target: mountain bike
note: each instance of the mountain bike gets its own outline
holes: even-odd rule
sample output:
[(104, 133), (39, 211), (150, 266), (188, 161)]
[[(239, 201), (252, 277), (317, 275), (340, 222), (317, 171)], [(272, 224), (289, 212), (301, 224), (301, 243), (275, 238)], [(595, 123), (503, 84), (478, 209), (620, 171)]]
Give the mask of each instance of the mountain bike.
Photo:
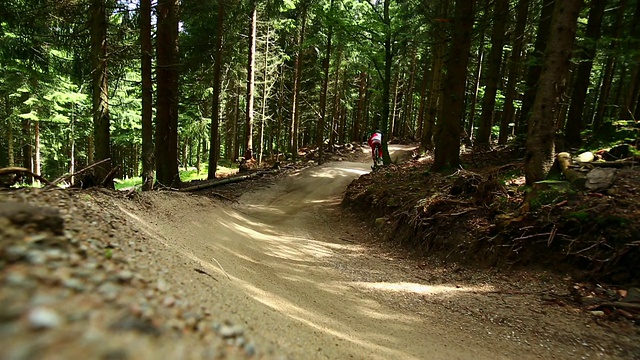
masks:
[(381, 156), (380, 157), (381, 149), (381, 144), (377, 143), (373, 146), (372, 153), (372, 157), (374, 164), (371, 169), (374, 169), (379, 166), (383, 164), (383, 160)]

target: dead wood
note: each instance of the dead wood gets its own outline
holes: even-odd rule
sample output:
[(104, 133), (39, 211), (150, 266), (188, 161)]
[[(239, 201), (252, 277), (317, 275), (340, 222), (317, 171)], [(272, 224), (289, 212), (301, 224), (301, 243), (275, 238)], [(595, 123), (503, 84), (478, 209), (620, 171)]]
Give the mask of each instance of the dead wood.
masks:
[(235, 183), (262, 176), (269, 174), (278, 172), (278, 170), (268, 170), (240, 176), (226, 178), (221, 180), (209, 182), (193, 186), (182, 188), (177, 191), (184, 192), (188, 192), (197, 191), (210, 188), (232, 183)]
[(640, 165), (640, 162), (631, 160), (623, 160), (621, 161), (605, 161), (601, 162), (579, 163), (576, 164), (580, 165), (597, 167), (608, 168), (622, 168), (636, 166)]
[(25, 168), (17, 167), (7, 167), (9, 168), (4, 168), (0, 169), (0, 176), (12, 175), (12, 174), (16, 175), (21, 174), (26, 174), (48, 185), (51, 185), (51, 182), (41, 176), (36, 174), (29, 170)]
[(609, 307), (626, 309), (631, 310), (640, 311), (640, 304), (636, 303), (620, 302), (603, 302), (592, 306), (587, 309), (590, 310), (594, 310), (599, 309), (605, 307)]
[(111, 160), (110, 158), (107, 158), (92, 164), (82, 169), (71, 174), (66, 174), (58, 178), (51, 182), (52, 185), (56, 185), (61, 182), (70, 179), (87, 171), (93, 168), (94, 167)]
[(573, 185), (579, 188), (584, 188), (586, 181), (586, 174), (578, 171), (572, 168), (573, 163), (570, 154), (566, 152), (562, 152), (556, 155), (556, 162), (559, 168), (566, 179)]

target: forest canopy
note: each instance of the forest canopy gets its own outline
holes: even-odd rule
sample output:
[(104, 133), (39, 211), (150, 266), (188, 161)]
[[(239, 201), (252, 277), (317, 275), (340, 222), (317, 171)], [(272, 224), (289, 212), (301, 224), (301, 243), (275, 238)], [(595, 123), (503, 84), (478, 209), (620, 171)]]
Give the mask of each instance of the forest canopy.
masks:
[(253, 163), (297, 159), (303, 149), (317, 149), (317, 162), (341, 143), (359, 142), (377, 128), (386, 133), (384, 147), (388, 141), (419, 142), (424, 151), (435, 150), (434, 170), (459, 167), (461, 147), (479, 149), (516, 140), (526, 145), (527, 183), (543, 179), (558, 151), (585, 148), (585, 141), (608, 141), (637, 135), (619, 130), (635, 126), (639, 113), (640, 1), (466, 0), (379, 0), (257, 0), (236, 1), (214, 0), (5, 0), (0, 15), (0, 167), (20, 166), (47, 178), (55, 178), (109, 158), (95, 169), (100, 183), (111, 187), (112, 179), (142, 176), (148, 190), (155, 179), (161, 186), (177, 186), (180, 182), (178, 168), (208, 169), (207, 176), (214, 179), (219, 164), (235, 164), (241, 158)]

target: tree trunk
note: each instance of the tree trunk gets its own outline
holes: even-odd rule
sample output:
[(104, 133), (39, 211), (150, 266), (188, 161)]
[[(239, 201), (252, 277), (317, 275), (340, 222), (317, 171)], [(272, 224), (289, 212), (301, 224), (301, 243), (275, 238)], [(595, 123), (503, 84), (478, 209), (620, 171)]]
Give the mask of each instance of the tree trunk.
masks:
[(583, 0), (564, 0), (556, 2), (550, 27), (550, 41), (545, 52), (544, 69), (541, 74), (538, 86), (538, 90), (529, 124), (525, 162), (525, 169), (526, 183), (530, 185), (545, 178), (554, 160), (554, 146), (555, 124), (560, 98), (564, 92), (570, 64), (570, 58), (577, 26), (577, 20)]
[[(98, 161), (111, 158), (110, 131), (110, 119), (108, 105), (107, 59), (107, 16), (105, 0), (93, 0), (90, 7), (91, 25), (90, 29), (91, 37), (92, 81), (92, 93), (95, 151), (95, 160)], [(113, 179), (108, 179), (107, 176), (111, 170), (111, 162), (108, 161), (103, 164), (96, 167), (95, 172), (99, 180), (103, 182), (102, 186), (113, 187)]]
[(455, 6), (455, 25), (447, 63), (448, 72), (444, 90), (443, 105), (444, 111), (438, 120), (436, 128), (436, 144), (433, 170), (440, 171), (448, 167), (457, 168), (460, 163), (460, 145), (461, 123), (464, 110), (463, 106), (468, 62), (470, 53), (474, 14), (474, 0), (457, 0)]
[(154, 177), (154, 155), (153, 132), (153, 118), (152, 120), (153, 111), (152, 55), (151, 14), (151, 0), (141, 0), (140, 5), (140, 30), (141, 52), (142, 102), (142, 182), (142, 191), (148, 191), (153, 189)]
[(613, 37), (609, 49), (610, 54), (607, 58), (605, 69), (597, 105), (596, 111), (593, 122), (593, 130), (599, 130), (604, 122), (606, 107), (608, 104), (617, 61), (614, 49), (618, 46), (618, 41), (621, 37), (624, 26), (624, 15), (628, 1), (629, 0), (620, 0), (618, 9), (617, 10), (616, 20)]
[[(332, 19), (328, 19), (329, 24), (328, 28), (326, 52), (323, 61), (323, 81), (320, 96), (320, 117), (317, 125), (316, 136), (316, 145), (318, 148), (318, 166), (323, 163), (324, 134), (326, 118), (326, 106), (327, 92), (329, 80), (329, 73), (332, 44), (333, 27), (332, 23)], [(330, 0), (328, 17), (333, 17), (333, 10), (334, 0)]]
[(471, 96), (470, 113), (468, 121), (466, 130), (467, 134), (466, 139), (467, 144), (471, 145), (474, 140), (474, 126), (476, 114), (477, 110), (476, 110), (481, 78), (482, 76), (484, 57), (485, 51), (484, 40), (485, 36), (484, 33), (485, 29), (482, 27), (481, 33), (479, 38), (480, 42), (478, 50), (478, 57), (476, 71), (474, 78), (473, 89)]
[(390, 104), (389, 105), (390, 100), (391, 70), (393, 61), (392, 42), (390, 11), (390, 0), (384, 0), (383, 18), (385, 26), (385, 39), (384, 43), (385, 51), (384, 76), (383, 81), (383, 101), (381, 125), (383, 134), (382, 140), (383, 160), (384, 165), (389, 165), (391, 162), (388, 149), (388, 137), (389, 128), (388, 124), (389, 120)]
[(251, 19), (249, 35), (249, 48), (248, 55), (247, 78), (247, 94), (246, 98), (247, 102), (245, 136), (245, 152), (244, 157), (247, 161), (253, 158), (253, 139), (254, 105), (255, 68), (256, 36), (257, 16), (256, 0), (249, 0), (251, 12)]
[[(636, 54), (633, 59), (630, 74), (627, 81), (624, 77), (622, 77), (624, 84), (622, 97), (620, 104), (619, 119), (629, 120), (634, 119), (634, 110), (640, 89), (638, 81), (640, 77), (640, 54)], [(640, 43), (640, 1), (637, 1), (631, 27), (630, 36), (631, 39), (636, 46)]]
[(12, 120), (11, 122), (12, 111), (9, 94), (6, 91), (5, 96), (6, 123), (7, 139), (7, 153), (8, 167), (15, 167), (14, 145), (13, 132)]
[(590, 77), (594, 59), (597, 48), (596, 44), (600, 37), (602, 21), (608, 0), (592, 0), (590, 13), (585, 35), (585, 39), (578, 54), (580, 55), (580, 59), (572, 90), (570, 107), (565, 129), (565, 147), (569, 148), (582, 145), (581, 132), (584, 121), (583, 116), (587, 91), (590, 84)]
[(475, 139), (475, 146), (482, 148), (489, 147), (491, 140), (491, 136), (496, 99), (496, 95), (501, 78), (502, 58), (503, 48), (505, 40), (505, 28), (508, 20), (509, 8), (509, 0), (495, 0), (494, 11), (494, 20), (491, 38), (491, 50), (489, 54), (489, 64), (487, 72), (484, 96), (483, 98), (482, 111), (477, 135)]
[(361, 70), (359, 78), (359, 85), (358, 98), (356, 108), (357, 108), (354, 122), (352, 136), (351, 141), (361, 141), (361, 133), (364, 133), (361, 129), (363, 124), (364, 114), (364, 100), (366, 89), (367, 82), (368, 78), (367, 73)]
[[(221, 74), (222, 64), (222, 59), (223, 47), (222, 47), (224, 32), (224, 14), (225, 0), (218, 0), (217, 25), (217, 32), (214, 53), (215, 55), (213, 71), (213, 90), (212, 97), (211, 120), (210, 137), (209, 156), (208, 179), (215, 179), (220, 151), (219, 135), (220, 117)], [(255, 44), (253, 47), (255, 51)]]
[(266, 117), (267, 101), (269, 94), (269, 86), (267, 86), (268, 67), (269, 47), (269, 39), (270, 31), (269, 24), (267, 21), (266, 38), (266, 47), (264, 56), (263, 91), (263, 95), (261, 111), (260, 127), (259, 154), (259, 164), (262, 164), (263, 159), (263, 155), (265, 147), (264, 145), (265, 129)]
[(518, 134), (526, 134), (528, 127), (528, 119), (531, 114), (531, 110), (536, 96), (538, 85), (542, 70), (542, 65), (543, 54), (549, 38), (549, 31), (555, 0), (543, 0), (541, 13), (533, 52), (528, 55), (528, 63), (530, 64), (525, 82), (525, 91), (522, 103), (521, 113), (516, 130)]
[[(435, 40), (433, 44), (433, 57), (432, 74), (433, 78), (429, 92), (429, 96), (427, 101), (426, 114), (424, 121), (424, 128), (422, 136), (421, 147), (426, 150), (433, 150), (433, 131), (440, 104), (443, 100), (443, 91), (442, 86), (444, 74), (443, 71), (446, 52), (446, 46), (448, 39), (443, 23), (438, 23), (439, 25), (433, 27), (432, 36)], [(448, 15), (448, 6), (449, 2), (446, 0), (440, 0), (439, 5), (439, 16), (445, 19)]]
[(284, 142), (281, 142), (281, 139), (286, 137), (282, 133), (283, 120), (284, 116), (283, 112), (284, 106), (284, 81), (284, 62), (281, 66), (280, 75), (280, 86), (278, 98), (277, 121), (276, 133), (275, 142), (275, 160), (279, 162), (279, 155), (280, 151), (284, 148)]
[(41, 149), (40, 142), (40, 121), (35, 121), (34, 124), (34, 169), (33, 171), (36, 175), (41, 176), (41, 160), (40, 147)]
[(429, 82), (430, 74), (430, 68), (428, 62), (429, 61), (425, 61), (423, 67), (423, 72), (421, 81), (420, 92), (420, 97), (418, 110), (417, 123), (417, 129), (416, 136), (418, 139), (422, 139), (423, 131), (424, 120), (426, 100), (427, 90), (427, 86)]
[(406, 89), (404, 97), (404, 103), (401, 120), (402, 124), (402, 138), (407, 137), (409, 132), (409, 128), (415, 128), (412, 120), (413, 108), (413, 94), (415, 83), (416, 62), (417, 56), (417, 51), (413, 50), (412, 54), (411, 69), (409, 75), (409, 80)]
[(505, 98), (503, 114), (501, 119), (498, 143), (502, 145), (506, 143), (510, 134), (509, 125), (514, 120), (514, 108), (513, 104), (516, 92), (516, 85), (520, 78), (520, 62), (524, 43), (525, 29), (527, 22), (529, 6), (530, 0), (522, 0), (518, 2), (516, 10), (517, 11), (516, 26), (514, 37), (512, 54), (509, 63), (509, 71), (507, 88), (505, 94)]
[(178, 169), (178, 134), (177, 130), (178, 122), (178, 50), (177, 46), (178, 36), (178, 0), (159, 0), (157, 7), (157, 67), (156, 71), (157, 81), (156, 145), (156, 157), (157, 181), (164, 186), (173, 187), (180, 184)]
[(302, 74), (302, 62), (301, 58), (302, 54), (302, 45), (304, 41), (305, 26), (306, 26), (307, 11), (306, 7), (302, 7), (301, 23), (298, 29), (297, 48), (294, 65), (294, 70), (292, 108), (292, 117), (290, 129), (290, 143), (289, 145), (293, 160), (296, 160), (298, 156), (298, 138), (299, 116), (299, 99), (300, 81)]
[[(33, 172), (33, 148), (31, 142), (31, 121), (27, 119), (23, 119), (22, 122), (22, 166), (27, 169), (31, 172)], [(34, 183), (33, 177), (29, 176), (25, 179), (25, 183), (30, 184)]]

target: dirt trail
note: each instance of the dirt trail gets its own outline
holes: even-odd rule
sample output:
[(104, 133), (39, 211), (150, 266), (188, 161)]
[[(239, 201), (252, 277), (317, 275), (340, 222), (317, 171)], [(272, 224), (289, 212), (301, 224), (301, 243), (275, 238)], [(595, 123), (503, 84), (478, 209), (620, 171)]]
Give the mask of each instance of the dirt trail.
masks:
[[(508, 358), (571, 358), (593, 355), (595, 350), (576, 344), (568, 345), (552, 335), (542, 340), (534, 335), (515, 335), (512, 328), (498, 327), (465, 315), (467, 303), (457, 303), (462, 295), (480, 296), (493, 288), (485, 284), (438, 284), (407, 279), (406, 267), (361, 244), (367, 232), (341, 217), (339, 205), (344, 190), (351, 180), (370, 171), (368, 163), (335, 162), (302, 170), (269, 187), (243, 195), (236, 204), (227, 205), (199, 196), (179, 194), (153, 195), (146, 210), (123, 203), (121, 207), (149, 234), (166, 246), (166, 254), (174, 254), (162, 260), (170, 270), (167, 279), (188, 296), (191, 301), (227, 317), (229, 321), (242, 325), (256, 344), (271, 350), (261, 353), (298, 359), (322, 358), (335, 359), (485, 359)], [(202, 268), (210, 277), (194, 274), (193, 267)], [(436, 303), (429, 305), (428, 297), (439, 298)]]

